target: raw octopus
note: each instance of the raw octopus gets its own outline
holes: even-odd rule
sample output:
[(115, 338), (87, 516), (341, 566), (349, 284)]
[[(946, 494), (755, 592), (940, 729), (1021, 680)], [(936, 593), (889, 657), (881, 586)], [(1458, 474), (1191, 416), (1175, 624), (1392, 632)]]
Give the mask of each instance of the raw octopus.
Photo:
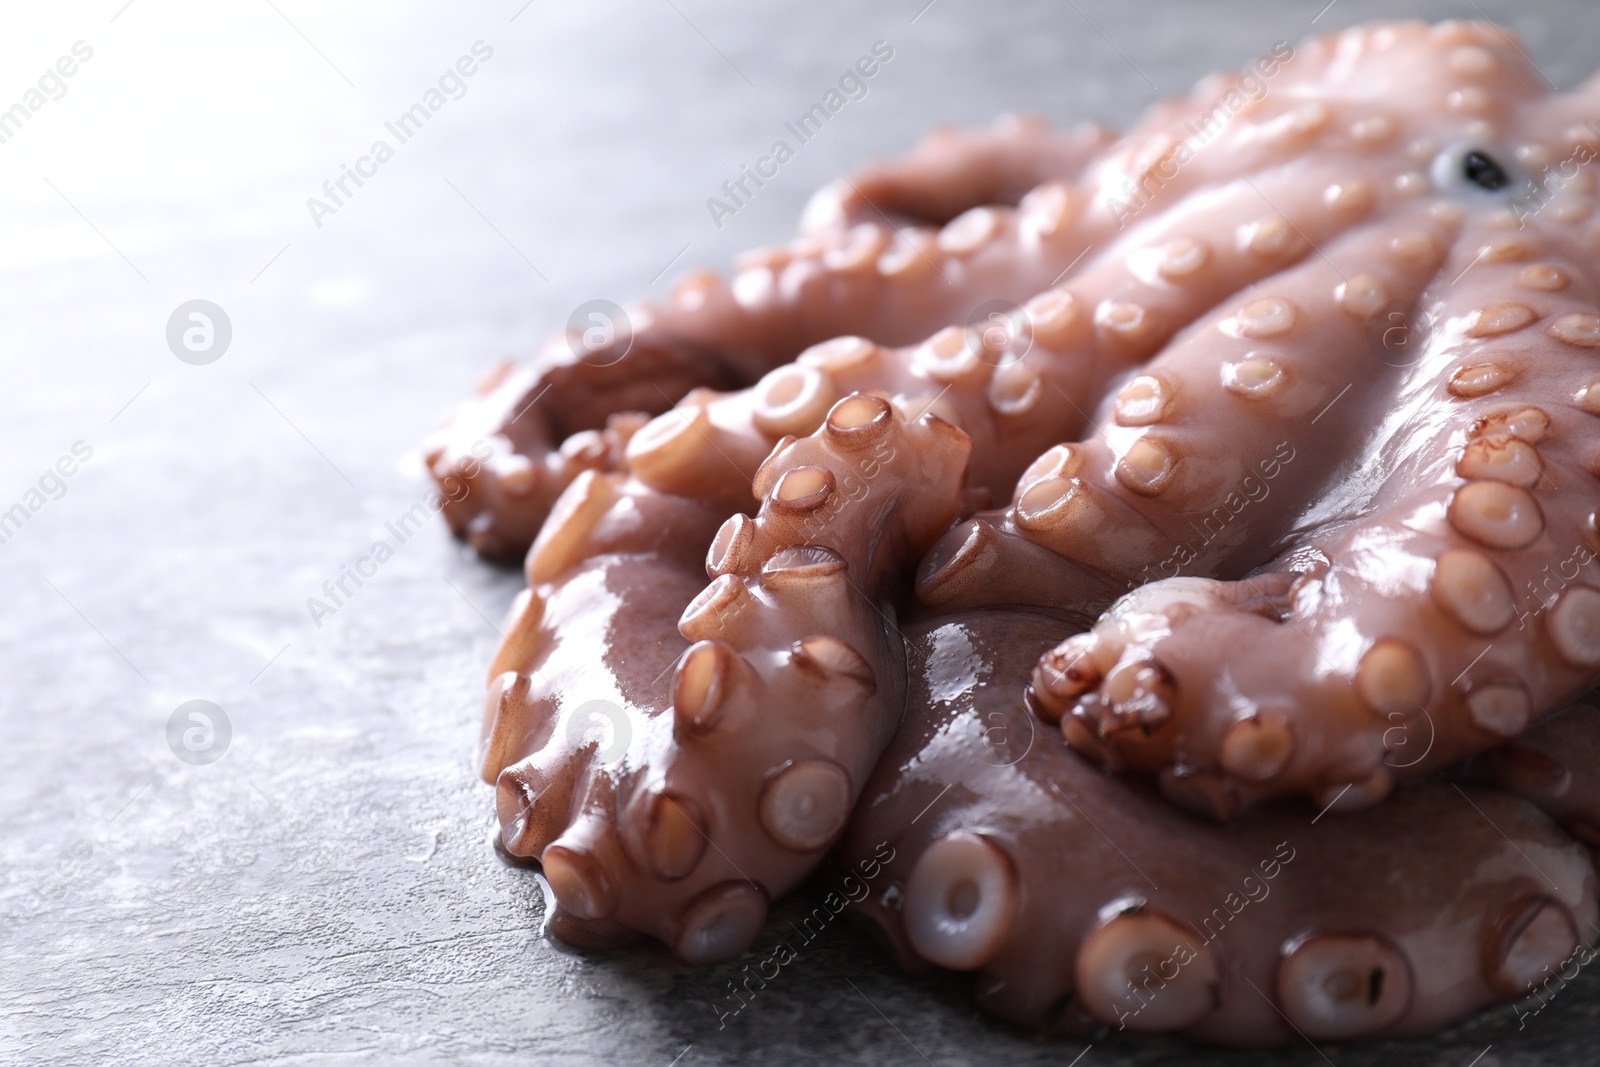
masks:
[(1600, 148), (1600, 83), (1553, 94), (1509, 34), (1481, 23), (1389, 23), (1278, 46), (1244, 72), (1208, 78), (1122, 136), (1007, 117), (985, 132), (938, 131), (905, 158), (873, 165), (815, 195), (795, 243), (742, 256), (733, 279), (691, 274), (663, 307), (634, 306), (611, 337), (559, 334), (525, 368), (498, 367), (424, 452), (448, 496), (446, 519), (486, 559), (525, 559), (527, 578), (489, 672), (479, 770), (495, 788), (505, 851), (540, 862), (556, 899), (549, 932), (584, 948), (653, 936), (691, 964), (736, 958), (759, 936), (768, 908), (835, 850), (847, 863), (893, 851), (860, 913), (904, 962), (978, 972), (978, 1000), (995, 1015), (1036, 1028), (1165, 1030), (1232, 1045), (1424, 1032), (1531, 990), (1600, 936), (1590, 846), (1600, 846), (1600, 707), (1573, 703), (1600, 684), (1600, 432), (1593, 160)]

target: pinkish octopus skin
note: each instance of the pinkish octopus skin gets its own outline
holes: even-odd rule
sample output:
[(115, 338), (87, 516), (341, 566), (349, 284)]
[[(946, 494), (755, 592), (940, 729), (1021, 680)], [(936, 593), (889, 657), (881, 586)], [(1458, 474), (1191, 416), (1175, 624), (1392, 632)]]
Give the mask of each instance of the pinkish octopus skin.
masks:
[[(807, 211), (807, 234), (787, 247), (757, 250), (741, 257), (732, 284), (706, 271), (680, 281), (666, 306), (634, 305), (626, 309), (630, 328), (592, 350), (571, 333), (552, 337), (529, 367), (497, 366), (424, 447), (425, 461), (437, 481), (461, 479), (471, 490), (444, 510), (451, 527), (487, 559), (511, 560), (527, 551), (556, 498), (584, 470), (622, 470), (622, 451), (641, 414), (665, 413), (692, 389), (752, 385), (814, 344), (845, 335), (865, 335), (887, 344), (908, 344), (965, 319), (979, 303), (1001, 297), (1020, 302), (1046, 289), (1083, 247), (1068, 223), (1083, 203), (1072, 203), (1065, 186), (1040, 182), (1073, 178), (1110, 139), (1096, 127), (1060, 135), (1035, 119), (1005, 117), (989, 132), (940, 131), (908, 158), (870, 166), (850, 180), (820, 191)], [(1036, 195), (1024, 229), (1010, 203), (1031, 188)], [(741, 431), (756, 440), (766, 431), (743, 409)], [(747, 461), (737, 473), (747, 487), (755, 466)], [(780, 435), (767, 435), (756, 464)], [(477, 462), (483, 442), (490, 447), (487, 462)], [(965, 212), (959, 226), (938, 228)], [(810, 410), (813, 429), (821, 413)]]
[(1426, 781), (1401, 789), (1379, 810), (1322, 814), (1302, 800), (1269, 801), (1224, 827), (1177, 810), (1140, 779), (1107, 776), (1035, 728), (1019, 684), (1037, 655), (1071, 625), (1028, 611), (961, 612), (908, 627), (907, 718), (869, 781), (840, 852), (843, 862), (859, 869), (890, 853), (859, 913), (906, 966), (923, 961), (976, 974), (977, 998), (988, 1012), (1039, 1032), (1085, 1032), (1099, 1027), (1176, 1033), (1205, 1042), (1251, 1045), (1417, 1034), (1438, 1029), (1492, 1003), (1530, 992), (1596, 935), (1595, 878), (1586, 852), (1532, 805), (1507, 793)]
[[(691, 964), (730, 958), (745, 950), (762, 928), (769, 900), (788, 891), (815, 866), (841, 834), (861, 786), (898, 722), (903, 700), (903, 646), (879, 602), (958, 512), (969, 440), (937, 416), (900, 413), (886, 400), (857, 394), (834, 405), (815, 434), (781, 443), (754, 476), (761, 507), (755, 517), (712, 510), (703, 502), (613, 474), (585, 472), (565, 491), (526, 559), (531, 589), (519, 601), (493, 665), (485, 715), (481, 775), (496, 786), (503, 847), (512, 855), (539, 859), (559, 905), (551, 928), (566, 940), (600, 946), (637, 931), (658, 938)], [(606, 749), (586, 731), (597, 700), (612, 729)], [(690, 450), (704, 446), (691, 427), (674, 439)]]
[(1555, 818), (1569, 834), (1593, 850), (1600, 850), (1600, 694), (1591, 694), (1582, 701), (1548, 717), (1519, 738), (1490, 752), (1484, 761), (1489, 783), (1528, 799)]
[[(969, 726), (974, 712), (914, 701), (849, 840), (895, 839), (907, 896), (936, 872), (973, 869), (1004, 905), (968, 954), (917, 933), (922, 957), (995, 976), (980, 998), (1009, 1019), (1119, 1021), (1105, 979), (1143, 938), (1165, 936), (1241, 862), (1267, 861), (1293, 825), (1313, 827), (1256, 927), (1224, 931), (1137, 1024), (1232, 1043), (1279, 1040), (1285, 1016), (1324, 1037), (1420, 1032), (1522, 991), (1527, 970), (1586, 939), (1595, 911), (1587, 857), (1527, 799), (1583, 837), (1588, 785), (1562, 800), (1516, 773), (1546, 758), (1588, 783), (1568, 757), (1537, 748), (1588, 717), (1538, 720), (1600, 684), (1599, 368), (1592, 174), (1525, 192), (1541, 168), (1600, 155), (1600, 83), (1554, 96), (1501, 30), (1451, 23), (1374, 25), (1275, 51), (1265, 92), (1244, 97), (1238, 75), (1209, 79), (1114, 142), (1092, 127), (1067, 136), (1018, 119), (982, 133), (947, 133), (816, 195), (795, 244), (744, 256), (732, 281), (693, 274), (662, 308), (633, 308), (631, 342), (589, 351), (560, 336), (527, 369), (498, 369), (424, 452), (435, 478), (463, 480), (446, 518), (486, 558), (527, 554), (528, 582), (491, 671), (481, 771), (497, 788), (505, 848), (542, 861), (558, 902), (549, 929), (574, 944), (602, 945), (645, 932), (694, 962), (736, 955), (756, 935), (769, 901), (793, 886), (829, 849), (901, 716), (908, 683), (895, 618), (946, 615), (913, 631), (913, 643), (967, 633), (1010, 737), (1045, 720), (1026, 755), (999, 767), (970, 746), (924, 752), (930, 715)], [(1121, 829), (1181, 893), (1119, 884), (1104, 842), (1038, 791), (1043, 782)], [(1481, 763), (1501, 791), (1402, 782), (1508, 743)], [(952, 787), (938, 820), (906, 807), (930, 774)], [(595, 700), (614, 710), (612, 745), (583, 733)], [(1531, 880), (1504, 845), (1535, 851), (1549, 878)], [(909, 922), (886, 900), (880, 922), (905, 948)], [(886, 453), (847, 445), (865, 426), (881, 427)], [(1507, 832), (1501, 839), (1458, 810), (1464, 797)], [(1411, 878), (1396, 898), (1374, 896), (1390, 868)], [(1069, 748), (1156, 787), (1089, 769)], [(1083, 871), (1062, 869), (1068, 852), (1095, 858)]]

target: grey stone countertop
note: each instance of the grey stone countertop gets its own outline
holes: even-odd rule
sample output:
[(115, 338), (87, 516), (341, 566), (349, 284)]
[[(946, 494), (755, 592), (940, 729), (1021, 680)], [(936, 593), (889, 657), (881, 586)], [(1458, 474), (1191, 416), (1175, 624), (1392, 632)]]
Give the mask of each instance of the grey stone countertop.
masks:
[[(415, 443), (497, 357), (527, 353), (582, 301), (662, 295), (674, 275), (789, 236), (808, 191), (871, 155), (902, 151), (935, 123), (983, 124), (1005, 109), (1125, 125), (1150, 102), (1291, 38), (1384, 16), (1491, 16), (1518, 30), (1546, 75), (1565, 88), (1591, 73), (1598, 16), (1582, 1), (1198, 3), (781, 0), (760, 5), (711, 0), (499, 0), (423, 5), (94, 0), (12, 6), (0, 38), (0, 111), (22, 102), (0, 146), (0, 512), (22, 502), (29, 516), (0, 546), (0, 1062), (34, 1064), (970, 1064), (1401, 1063), (1453, 1067), (1590, 1063), (1600, 1030), (1595, 976), (1585, 973), (1536, 1016), (1491, 1015), (1427, 1041), (1236, 1054), (1125, 1036), (1042, 1042), (983, 1021), (961, 977), (909, 981), (843, 923), (831, 928), (739, 1015), (720, 1023), (714, 1004), (733, 968), (684, 969), (655, 947), (582, 957), (540, 937), (545, 898), (535, 875), (500, 864), (491, 850), (492, 796), (470, 770), (485, 666), (520, 576), (479, 564), (435, 524), (414, 535), (333, 615), (313, 623), (305, 603), (425, 494)], [(879, 39), (895, 58), (737, 214), (714, 226), (704, 203)], [(232, 334), (204, 365), (176, 359), (166, 336), (175, 310), (195, 299), (220, 307)], [(180, 761), (168, 722), (191, 699), (221, 707), (208, 764)], [(469, 56), (438, 112), (401, 143), (384, 128)], [(327, 212), (306, 205), (382, 137), (394, 149)], [(774, 914), (806, 907), (816, 884)]]

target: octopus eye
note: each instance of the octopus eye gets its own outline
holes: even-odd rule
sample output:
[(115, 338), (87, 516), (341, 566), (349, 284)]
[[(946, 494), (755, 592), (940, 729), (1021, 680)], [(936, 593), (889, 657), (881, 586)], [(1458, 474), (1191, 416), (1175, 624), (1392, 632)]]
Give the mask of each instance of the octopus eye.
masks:
[(1505, 172), (1490, 155), (1473, 149), (1463, 157), (1462, 175), (1469, 181), (1486, 190), (1493, 191), (1501, 189), (1509, 183), (1509, 179)]
[(1486, 147), (1474, 144), (1457, 144), (1444, 150), (1435, 161), (1432, 168), (1432, 176), (1435, 186), (1443, 190), (1465, 190), (1469, 189), (1498, 192), (1507, 188), (1512, 184), (1511, 174)]

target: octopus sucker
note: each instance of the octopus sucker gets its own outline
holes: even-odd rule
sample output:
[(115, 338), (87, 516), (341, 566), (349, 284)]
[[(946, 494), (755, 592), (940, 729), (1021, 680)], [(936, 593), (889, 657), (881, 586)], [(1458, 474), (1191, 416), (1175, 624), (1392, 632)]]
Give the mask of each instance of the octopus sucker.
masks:
[[(1065, 1004), (1091, 1020), (1128, 1030), (1173, 1032), (1210, 1043), (1257, 1045), (1398, 1035), (1431, 1031), (1506, 997), (1525, 993), (1594, 936), (1595, 880), (1587, 853), (1534, 805), (1502, 791), (1430, 781), (1400, 790), (1376, 810), (1323, 814), (1297, 798), (1264, 802), (1224, 826), (1178, 811), (1138, 776), (1108, 777), (1061, 745), (1022, 744), (1032, 714), (1010, 683), (1071, 626), (1032, 612), (988, 610), (944, 615), (906, 627), (909, 687), (905, 722), (869, 781), (840, 855), (848, 865), (868, 862), (886, 841), (894, 850), (858, 915), (903, 952), (975, 974), (985, 1009), (1032, 1030), (1055, 1028)], [(966, 690), (952, 693), (938, 661), (957, 633), (968, 655)]]
[[(621, 470), (629, 439), (647, 417), (662, 413), (692, 389), (754, 385), (767, 372), (791, 363), (808, 347), (847, 334), (902, 345), (962, 321), (985, 300), (1023, 301), (1043, 290), (1106, 228), (1103, 222), (1073, 243), (1064, 220), (1048, 241), (1034, 227), (1021, 231), (1016, 207), (969, 205), (997, 221), (951, 261), (927, 230), (910, 227), (890, 235), (877, 211), (839, 231), (824, 223), (791, 246), (744, 258), (731, 283), (707, 272), (692, 276), (666, 306), (632, 306), (550, 339), (528, 367), (497, 366), (422, 451), (433, 478), (448, 484), (446, 518), (485, 558), (515, 559), (536, 536), (555, 499), (584, 470)], [(974, 183), (965, 198), (998, 195), (1022, 182), (1024, 191), (1043, 178), (1072, 179), (1105, 137), (1091, 127), (1066, 137), (1029, 123), (1007, 124), (970, 144), (960, 137), (926, 146), (907, 160), (868, 168), (856, 182), (899, 207), (917, 206), (921, 189), (945, 188), (929, 169)], [(901, 253), (909, 270), (861, 270), (868, 247), (882, 266)], [(986, 160), (985, 150), (999, 144), (1010, 154), (1004, 163)]]
[(522, 559), (528, 587), (514, 602), (488, 672), (477, 771), (494, 789), (504, 853), (542, 866), (554, 897), (547, 933), (586, 949), (653, 937), (690, 965), (735, 958), (759, 937), (770, 906), (831, 855), (871, 875), (872, 894), (852, 909), (905, 966), (970, 972), (982, 1009), (1040, 1032), (1147, 1031), (1240, 1046), (1422, 1034), (1531, 991), (1600, 935), (1593, 858), (1600, 841), (1600, 606), (1600, 327), (1592, 176), (1562, 165), (1600, 156), (1596, 84), (1555, 95), (1503, 31), (1477, 23), (1385, 23), (1285, 46), (1151, 110), (1127, 135), (1006, 116), (987, 130), (939, 129), (904, 157), (871, 163), (812, 197), (796, 240), (740, 255), (728, 277), (693, 271), (661, 305), (634, 305), (553, 337), (526, 367), (497, 366), (422, 450), (451, 528), (485, 558)]
[[(1220, 769), (1220, 750), (1242, 706), (1289, 705), (1296, 746), (1275, 777), (1240, 784), (1245, 800), (1272, 792), (1303, 791), (1316, 796), (1353, 787), (1345, 802), (1382, 800), (1390, 777), (1430, 773), (1498, 742), (1502, 735), (1461, 710), (1463, 686), (1525, 676), (1533, 719), (1596, 685), (1590, 663), (1600, 663), (1600, 588), (1581, 534), (1592, 503), (1581, 424), (1547, 402), (1539, 378), (1588, 376), (1588, 368), (1531, 333), (1540, 316), (1531, 306), (1486, 299), (1512, 265), (1477, 265), (1478, 274), (1434, 279), (1417, 292), (1460, 332), (1440, 332), (1408, 367), (1367, 369), (1317, 422), (1278, 430), (1295, 453), (1312, 453), (1319, 434), (1361, 433), (1374, 406), (1391, 410), (1391, 449), (1404, 449), (1404, 462), (1364, 497), (1360, 523), (1335, 512), (1327, 525), (1307, 524), (1296, 510), (1276, 513), (1300, 525), (1281, 559), (1194, 560), (1213, 576), (1236, 566), (1291, 573), (1308, 548), (1329, 563), (1301, 577), (1286, 609), (1275, 618), (1237, 609), (1217, 584), (1162, 601), (1163, 579), (1132, 592), (1093, 628), (1103, 657), (1119, 664), (1095, 691), (1075, 695), (1074, 714), (1101, 745), (1122, 749), (1122, 765), (1158, 772), (1179, 753), (1196, 770)], [(1440, 390), (1461, 428), (1453, 435), (1434, 436), (1429, 413), (1408, 398), (1428, 395), (1442, 378), (1459, 383), (1460, 347), (1474, 340), (1498, 341), (1520, 338), (1501, 359), (1527, 368), (1489, 390)], [(1286, 509), (1351, 494), (1348, 467), (1327, 481), (1312, 459), (1281, 497)], [(1275, 525), (1271, 505), (1238, 526), (1246, 547), (1279, 544), (1290, 528)], [(1141, 689), (1112, 692), (1112, 678), (1158, 668), (1166, 682), (1153, 704)], [(1394, 655), (1376, 654), (1402, 633), (1409, 635), (1403, 680)], [(1554, 568), (1567, 571), (1545, 595), (1528, 596)], [(1388, 750), (1409, 735), (1428, 739), (1403, 755)], [(1491, 652), (1478, 659), (1477, 637), (1492, 639)], [(1149, 365), (1180, 357), (1181, 343)], [(1347, 341), (1345, 349), (1369, 360), (1372, 353)], [(1230, 546), (1226, 538), (1208, 538), (1213, 549)], [(1189, 446), (1200, 455), (1218, 455), (1219, 449)]]
[[(1096, 590), (1086, 583), (1073, 608), (1105, 610), (1107, 588), (1131, 589), (1171, 571), (1245, 571), (1268, 562), (1262, 550), (1288, 531), (1296, 507), (1312, 504), (1336, 470), (1341, 450), (1327, 445), (1328, 440), (1354, 440), (1362, 428), (1356, 419), (1317, 416), (1334, 400), (1356, 412), (1391, 385), (1399, 370), (1377, 366), (1365, 344), (1363, 324), (1340, 311), (1325, 295), (1357, 262), (1366, 262), (1386, 238), (1381, 230), (1356, 230), (1333, 241), (1323, 252), (1241, 293), (1192, 324), (1111, 398), (1111, 409), (1081, 444), (1058, 446), (1022, 474), (1010, 508), (976, 517), (993, 528), (996, 543), (1020, 537), (1043, 546), (1095, 577)], [(1292, 361), (1285, 343), (1289, 333), (1344, 349), (1348, 365), (1326, 357)], [(1380, 282), (1399, 300), (1420, 297), (1425, 276), (1398, 266), (1385, 268)], [(1250, 506), (1249, 495), (1273, 494), (1272, 511), (1235, 524), (1232, 517)], [(938, 603), (944, 609), (981, 603), (945, 598)], [(988, 603), (1016, 602), (1001, 588)], [(967, 537), (955, 529), (946, 538)]]
[[(538, 648), (494, 681), (484, 772), (496, 781), (503, 845), (509, 854), (539, 859), (563, 914), (580, 923), (604, 922), (658, 938), (691, 963), (738, 955), (758, 933), (769, 901), (801, 880), (843, 832), (861, 786), (897, 722), (903, 691), (903, 648), (883, 599), (959, 509), (970, 441), (962, 432), (930, 414), (906, 413), (880, 397), (854, 393), (834, 404), (812, 435), (785, 439), (760, 463), (753, 482), (762, 502), (754, 517), (738, 512), (717, 526), (709, 496), (667, 493), (637, 478), (587, 471), (563, 493), (528, 557), (527, 571), (542, 609), (538, 631), (517, 624), (507, 633)], [(612, 637), (597, 658), (589, 633), (605, 633), (621, 615), (634, 635), (627, 643)], [(611, 692), (597, 710), (578, 694)], [(784, 708), (782, 727), (768, 712)]]

